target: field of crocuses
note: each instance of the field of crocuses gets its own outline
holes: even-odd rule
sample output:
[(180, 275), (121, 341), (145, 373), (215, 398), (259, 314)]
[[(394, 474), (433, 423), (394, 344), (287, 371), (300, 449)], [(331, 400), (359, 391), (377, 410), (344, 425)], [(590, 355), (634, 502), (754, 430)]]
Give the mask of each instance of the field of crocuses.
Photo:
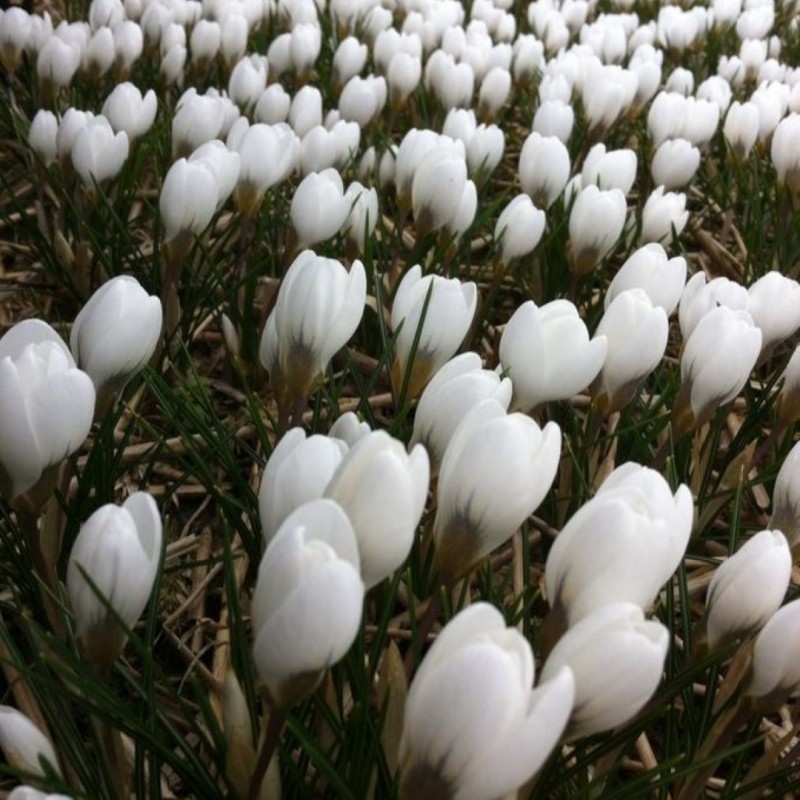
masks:
[(709, 0), (708, 4), (591, 0), (36, 0), (0, 10), (0, 752), (0, 793), (11, 800), (161, 798), (416, 800), (723, 800), (800, 797), (800, 279), (800, 4), (795, 0)]

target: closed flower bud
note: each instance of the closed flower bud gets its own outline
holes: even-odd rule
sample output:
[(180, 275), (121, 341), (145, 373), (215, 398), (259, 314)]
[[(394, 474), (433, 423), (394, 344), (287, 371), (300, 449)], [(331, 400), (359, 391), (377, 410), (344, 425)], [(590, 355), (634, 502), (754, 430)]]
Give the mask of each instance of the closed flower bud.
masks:
[(748, 312), (720, 306), (708, 312), (697, 325), (685, 345), (681, 360), (681, 388), (676, 399), (673, 414), (678, 430), (688, 431), (707, 422), (719, 408), (737, 396), (747, 381), (761, 350), (762, 336)]
[(585, 187), (593, 184), (602, 189), (620, 189), (626, 196), (630, 191), (636, 178), (637, 164), (636, 155), (633, 150), (626, 149), (607, 151), (604, 144), (596, 144), (587, 155), (581, 173), (581, 186)]
[(87, 123), (95, 116), (90, 112), (86, 112), (73, 108), (69, 108), (60, 119), (56, 139), (56, 145), (58, 157), (62, 162), (68, 162), (71, 156), (71, 150), (78, 133), (89, 124)]
[(240, 158), (239, 153), (230, 151), (222, 141), (216, 139), (205, 143), (192, 153), (188, 160), (188, 164), (201, 164), (212, 174), (216, 182), (218, 192), (216, 210), (221, 209), (232, 193), (238, 182), (240, 170)]
[(616, 65), (597, 65), (587, 67), (588, 73), (584, 78), (582, 96), (585, 117), (591, 131), (598, 133), (605, 131), (630, 109), (636, 94), (637, 78), (635, 73)]
[(654, 470), (630, 462), (617, 467), (605, 480), (595, 496), (578, 510), (561, 530), (549, 552), (546, 564), (545, 579), (548, 601), (556, 614), (571, 626), (603, 604), (620, 602), (632, 603), (645, 610), (651, 605), (662, 587), (681, 563), (690, 536), (693, 520), (693, 501), (689, 488), (683, 485), (673, 494), (665, 479)]
[(496, 125), (488, 125), (480, 124), (474, 131), (466, 144), (466, 158), (469, 171), (471, 175), (476, 176), (486, 177), (493, 173), (502, 159), (505, 149), (505, 136), (501, 128)]
[(268, 74), (268, 65), (266, 57), (254, 55), (240, 59), (231, 72), (228, 84), (228, 92), (231, 98), (240, 108), (245, 110), (250, 109), (255, 105), (265, 90)]
[(175, 45), (163, 56), (160, 64), (159, 73), (162, 82), (164, 86), (169, 87), (176, 85), (180, 87), (183, 85), (184, 74), (184, 70), (187, 58), (187, 51), (185, 46), (179, 45)]
[(478, 114), (483, 119), (493, 119), (508, 100), (511, 90), (511, 76), (508, 70), (497, 66), (489, 70), (483, 79), (478, 95)]
[(642, 228), (640, 238), (640, 244), (655, 242), (665, 245), (671, 244), (674, 236), (680, 236), (688, 221), (689, 214), (686, 208), (686, 195), (681, 193), (665, 192), (664, 187), (660, 186), (651, 193), (646, 202), (642, 214)]
[(201, 162), (190, 163), (182, 157), (171, 166), (164, 180), (159, 200), (159, 208), (165, 232), (165, 241), (170, 242), (182, 235), (198, 234), (205, 230), (215, 213), (219, 196), (219, 190), (215, 175), (207, 165)]
[(408, 455), (402, 443), (382, 431), (375, 431), (362, 439), (346, 454), (325, 491), (325, 496), (333, 500), (343, 508), (352, 524), (358, 543), (362, 579), (367, 590), (388, 577), (404, 563), (411, 549), (427, 497), (429, 478), (429, 459), (424, 447), (417, 444)]
[(399, 753), (401, 776), (399, 796), (402, 800), (432, 796), (444, 800), (483, 800), (512, 794), (538, 772), (558, 742), (573, 706), (573, 677), (566, 668), (533, 689), (535, 668), (530, 645), (516, 629), (506, 627), (502, 614), (490, 604), (477, 602), (455, 616), (444, 628), (424, 658), (409, 689)]
[[(299, 154), (300, 144), (291, 128), (284, 123), (269, 125), (258, 123), (249, 126), (244, 133), (233, 141), (229, 138), (229, 146), (239, 154), (240, 164), (234, 199), (237, 208), (246, 215), (252, 215), (260, 208), (265, 194), (270, 188), (285, 181), (294, 169)], [(317, 220), (313, 219), (309, 221), (313, 225)], [(292, 206), (294, 215), (294, 199)]]
[(338, 84), (343, 86), (353, 77), (359, 74), (365, 66), (368, 55), (368, 46), (354, 36), (348, 36), (340, 42), (333, 57), (333, 71)]
[(180, 98), (172, 123), (172, 148), (173, 156), (187, 156), (202, 144), (220, 136), (225, 118), (225, 109), (221, 98), (209, 95), (198, 95), (195, 89), (190, 89)]
[(740, 284), (723, 277), (715, 278), (707, 282), (704, 272), (697, 272), (686, 284), (680, 301), (679, 312), (679, 320), (682, 336), (684, 341), (688, 340), (700, 320), (710, 311), (719, 306), (725, 306), (732, 309), (746, 309), (749, 297), (746, 289)]
[(82, 68), (88, 75), (90, 80), (96, 79), (106, 74), (113, 64), (115, 59), (114, 37), (112, 31), (106, 27), (102, 27), (93, 33), (82, 55)]
[(641, 608), (628, 603), (612, 603), (600, 607), (569, 629), (552, 650), (542, 670), (542, 680), (552, 679), (566, 667), (573, 673), (575, 684), (575, 703), (565, 736), (571, 741), (615, 728), (630, 720), (653, 695), (661, 679), (670, 640), (669, 630), (659, 622), (645, 620)]
[(793, 335), (800, 327), (800, 284), (776, 271), (770, 271), (754, 282), (748, 289), (747, 309), (762, 334), (762, 355), (770, 354), (776, 346)]
[(281, 403), (299, 402), (308, 398), (322, 381), (329, 362), (333, 356), (351, 337), (361, 321), (366, 297), (366, 275), (361, 261), (355, 261), (348, 272), (338, 261), (317, 256), (308, 250), (301, 253), (288, 269), (279, 290), (275, 306), (269, 317), (261, 339), (260, 361), (270, 374), (270, 379)]
[(226, 64), (230, 67), (242, 58), (246, 52), (249, 29), (247, 19), (243, 14), (235, 13), (227, 13), (220, 22), (220, 51)]
[(503, 408), (507, 409), (511, 400), (512, 386), (508, 378), (501, 379), (495, 371), (482, 369), (480, 357), (476, 353), (468, 352), (454, 357), (437, 371), (422, 393), (416, 410), (411, 444), (422, 443), (429, 453), (432, 472), (436, 472), (449, 442), (461, 421), (472, 408), (483, 400), (492, 398), (498, 401)]
[(566, 145), (570, 138), (574, 124), (574, 110), (570, 104), (557, 100), (542, 102), (535, 112), (531, 128), (532, 132), (547, 138), (551, 137), (556, 138)]
[(23, 54), (28, 47), (32, 31), (32, 23), (31, 16), (24, 8), (17, 6), (11, 6), (4, 11), (0, 25), (0, 62), (10, 73), (14, 72), (21, 62)]
[(538, 208), (548, 209), (563, 190), (569, 178), (571, 167), (569, 154), (564, 144), (555, 137), (541, 135), (534, 132), (527, 137), (520, 153), (518, 170), (522, 189), (534, 202)]
[(0, 492), (8, 502), (35, 488), (48, 468), (57, 465), (80, 447), (90, 430), (95, 406), (95, 391), (90, 377), (77, 368), (67, 347), (54, 330), (41, 320), (26, 320), (15, 325), (0, 340)]
[(470, 328), (477, 305), (477, 289), (475, 284), (431, 275), (422, 277), (420, 265), (415, 265), (405, 274), (396, 291), (391, 310), (391, 329), (396, 332), (402, 326), (395, 339), (395, 360), (392, 370), (392, 377), (395, 387), (399, 392), (405, 379), (415, 342), (417, 340), (407, 388), (408, 398), (417, 396), (433, 374), (455, 354)]
[(145, 366), (153, 354), (160, 336), (162, 324), (162, 310), (159, 298), (148, 294), (134, 277), (118, 276), (107, 282), (95, 292), (77, 316), (71, 330), (70, 347), (78, 365), (92, 379), (99, 397), (103, 391), (110, 393), (120, 392), (129, 380)]
[(414, 173), (411, 196), (415, 225), (420, 236), (444, 227), (454, 219), (457, 208), (456, 199), (462, 197), (467, 180), (467, 167), (463, 155), (457, 148), (442, 144), (429, 151), (418, 165)]
[(370, 433), (371, 429), (368, 423), (360, 420), (358, 416), (353, 412), (346, 412), (337, 418), (329, 430), (329, 436), (341, 440), (351, 448), (359, 441)]
[(792, 558), (786, 538), (779, 530), (763, 530), (748, 540), (735, 554), (731, 556), (716, 569), (709, 585), (706, 601), (706, 614), (705, 623), (708, 645), (712, 649), (730, 639), (752, 633), (760, 629), (781, 606), (791, 578)]
[(90, 187), (116, 177), (128, 156), (129, 150), (129, 143), (127, 135), (123, 130), (115, 134), (107, 119), (102, 116), (96, 116), (76, 135), (71, 154), (74, 169), (86, 187)]
[(45, 42), (38, 53), (36, 69), (40, 83), (48, 85), (57, 90), (69, 85), (81, 62), (81, 50), (78, 45), (66, 43), (56, 35), (52, 35)]
[(772, 499), (772, 514), (769, 524), (769, 528), (781, 530), (785, 535), (791, 547), (795, 549), (800, 538), (800, 443), (796, 443), (781, 465), (776, 478)]
[(327, 169), (320, 173), (312, 173), (306, 176), (297, 188), (292, 199), (290, 212), (292, 222), (297, 238), (298, 247), (306, 247), (329, 239), (339, 231), (347, 218), (350, 210), (350, 206), (345, 196), (341, 177), (336, 169)]
[(750, 681), (745, 690), (745, 695), (775, 711), (792, 695), (800, 688), (800, 600), (796, 600), (780, 608), (767, 622), (755, 641)]
[(339, 99), (338, 107), (343, 119), (357, 122), (363, 129), (382, 111), (387, 99), (387, 90), (386, 81), (383, 76), (369, 76), (365, 78), (354, 76), (348, 82), (343, 89)]
[(320, 92), (316, 87), (304, 86), (294, 96), (288, 114), (288, 122), (298, 136), (303, 137), (311, 128), (322, 123), (323, 119), (322, 108), (322, 97)]
[(42, 760), (48, 764), (50, 769), (60, 775), (57, 758), (53, 746), (49, 740), (29, 718), (11, 706), (0, 704), (0, 747), (9, 765), (18, 770), (45, 778), (46, 772), (42, 765)]
[(542, 237), (546, 222), (546, 218), (544, 212), (536, 208), (527, 194), (521, 194), (512, 199), (499, 215), (494, 231), (494, 239), (500, 242), (500, 258), (503, 264), (507, 266), (511, 260), (527, 255), (535, 249)]
[(208, 64), (218, 53), (221, 41), (221, 29), (219, 23), (211, 20), (201, 19), (193, 27), (189, 43), (192, 63), (202, 67)]
[(130, 629), (140, 617), (150, 596), (159, 567), (162, 547), (162, 523), (155, 501), (146, 492), (135, 492), (119, 507), (110, 503), (96, 510), (82, 527), (73, 545), (67, 571), (67, 591), (76, 622), (76, 635), (86, 658), (99, 667), (109, 666), (123, 650), (127, 636), (117, 619)]
[(349, 185), (345, 195), (350, 204), (350, 211), (342, 229), (360, 254), (364, 253), (366, 239), (373, 235), (377, 222), (379, 212), (377, 191), (373, 188), (368, 189), (356, 181)]
[(57, 158), (57, 143), (58, 121), (54, 113), (42, 109), (37, 112), (32, 121), (27, 142), (45, 166), (50, 166)]
[(314, 23), (303, 23), (295, 25), (292, 30), (289, 51), (291, 63), (295, 73), (301, 77), (310, 74), (320, 53), (322, 41), (322, 31), (315, 19)]
[(619, 294), (630, 289), (640, 289), (645, 292), (653, 306), (662, 308), (669, 317), (677, 307), (682, 295), (686, 281), (687, 264), (685, 258), (679, 256), (669, 259), (664, 249), (660, 244), (650, 243), (636, 250), (626, 261), (612, 280), (605, 294), (604, 305), (606, 309)]
[(777, 398), (776, 407), (778, 423), (782, 427), (790, 424), (800, 419), (800, 346), (794, 351), (782, 374), (782, 383)]
[(273, 83), (264, 90), (257, 102), (254, 112), (254, 117), (257, 122), (268, 124), (276, 124), (287, 120), (291, 105), (291, 97), (279, 83)]
[(723, 134), (733, 154), (740, 159), (747, 159), (758, 138), (759, 112), (757, 106), (750, 102), (741, 103), (737, 101), (732, 103), (728, 111), (723, 128)]
[(154, 90), (149, 90), (143, 98), (140, 90), (131, 83), (123, 83), (117, 85), (104, 103), (102, 113), (108, 120), (114, 130), (118, 132), (125, 132), (131, 143), (148, 132), (153, 124), (157, 110), (157, 100)]
[(125, 20), (113, 29), (116, 67), (122, 75), (127, 75), (142, 53), (144, 46), (144, 38), (140, 26), (132, 20)]
[(800, 147), (797, 142), (800, 135), (800, 113), (793, 113), (779, 122), (774, 133), (771, 146), (771, 158), (777, 173), (779, 182), (786, 185), (790, 192), (794, 194), (800, 193)]
[(685, 139), (678, 138), (665, 141), (658, 147), (651, 164), (651, 175), (655, 186), (662, 186), (667, 190), (683, 188), (689, 184), (700, 166), (700, 151)]
[(287, 709), (314, 691), (327, 669), (343, 657), (355, 639), (361, 624), (364, 588), (359, 572), (358, 546), (354, 532), (345, 512), (333, 500), (321, 499), (303, 505), (287, 518), (267, 548), (260, 565), (252, 602), (253, 657), (258, 677), (266, 689), (271, 705), (276, 709)]
[(307, 438), (302, 428), (296, 427), (286, 432), (271, 453), (263, 473), (258, 495), (260, 519), (264, 541), (268, 545), (286, 518), (304, 503), (323, 497), (325, 490), (347, 451), (347, 447), (340, 439), (316, 434)]
[(499, 357), (503, 370), (508, 372), (514, 388), (513, 409), (529, 411), (548, 402), (570, 398), (591, 383), (600, 370), (606, 356), (607, 344), (604, 336), (598, 336), (590, 341), (588, 332), (574, 305), (568, 300), (556, 300), (539, 307), (529, 300), (515, 311), (505, 328), (499, 345)]
[(603, 191), (592, 185), (581, 190), (572, 206), (569, 222), (569, 240), (571, 251), (571, 262), (573, 271), (576, 276), (582, 276), (591, 271), (612, 249), (621, 235), (625, 222), (627, 208), (624, 194), (618, 189)]
[(390, 102), (395, 109), (403, 106), (419, 84), (422, 72), (422, 65), (419, 57), (403, 52), (398, 52), (391, 59), (386, 77)]
[(530, 514), (536, 510), (549, 490), (555, 476), (561, 452), (561, 433), (558, 425), (551, 421), (542, 429), (529, 417), (522, 414), (508, 414), (498, 400), (488, 399), (475, 406), (463, 419), (448, 444), (439, 470), (438, 503), (433, 534), (436, 547), (436, 564), (440, 579), (449, 586), (467, 575), (480, 560), (509, 539)]
[(596, 336), (604, 336), (607, 341), (607, 354), (594, 387), (595, 400), (604, 413), (612, 413), (621, 409), (633, 398), (640, 382), (657, 367), (663, 357), (667, 343), (669, 328), (666, 311), (658, 305), (654, 307), (644, 290), (634, 288), (619, 293), (607, 307), (596, 331)]

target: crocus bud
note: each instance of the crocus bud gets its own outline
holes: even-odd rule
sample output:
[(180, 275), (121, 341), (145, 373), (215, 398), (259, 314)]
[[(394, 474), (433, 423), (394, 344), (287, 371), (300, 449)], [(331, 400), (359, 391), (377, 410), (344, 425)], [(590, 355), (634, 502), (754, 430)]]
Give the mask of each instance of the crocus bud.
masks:
[(232, 100), (243, 110), (251, 109), (259, 99), (265, 90), (268, 74), (268, 64), (265, 56), (252, 55), (239, 60), (230, 75), (228, 86), (228, 92)]
[(316, 19), (313, 23), (303, 23), (295, 25), (292, 30), (289, 50), (292, 67), (298, 76), (304, 77), (310, 74), (320, 53), (322, 41), (322, 31)]
[(118, 174), (129, 154), (129, 143), (127, 134), (123, 131), (115, 134), (106, 117), (99, 115), (88, 122), (85, 128), (78, 132), (71, 150), (72, 161), (76, 172), (86, 187), (91, 187), (113, 178)]
[(543, 136), (534, 132), (527, 137), (520, 153), (518, 169), (522, 189), (534, 202), (538, 208), (548, 209), (563, 190), (569, 178), (571, 166), (569, 154), (565, 145), (554, 136)]
[(762, 335), (748, 312), (721, 306), (707, 313), (699, 322), (686, 343), (681, 360), (681, 388), (676, 399), (673, 411), (677, 430), (688, 431), (707, 422), (718, 408), (735, 398), (745, 385), (761, 351)]
[(179, 45), (174, 45), (162, 58), (159, 70), (159, 74), (162, 82), (165, 87), (171, 87), (176, 84), (179, 88), (183, 85), (184, 71), (187, 58), (187, 50), (185, 46)]
[(274, 709), (287, 709), (314, 691), (327, 669), (343, 657), (355, 639), (361, 624), (364, 588), (359, 572), (359, 560), (357, 540), (345, 512), (332, 500), (320, 499), (303, 505), (287, 518), (267, 548), (260, 564), (252, 603), (253, 657), (257, 673)]
[(353, 243), (359, 254), (364, 252), (366, 239), (372, 236), (376, 226), (379, 212), (378, 205), (378, 192), (373, 188), (368, 189), (359, 182), (355, 181), (349, 185), (345, 195), (350, 204), (350, 211), (342, 229), (347, 236), (349, 241)]
[(678, 138), (665, 141), (658, 147), (651, 164), (651, 175), (655, 186), (663, 186), (665, 190), (680, 189), (688, 185), (699, 168), (700, 162), (700, 151), (685, 139)]
[(288, 122), (298, 136), (303, 137), (311, 128), (322, 123), (323, 119), (322, 98), (320, 91), (316, 87), (304, 86), (294, 96), (288, 114)]
[(45, 166), (50, 166), (57, 158), (57, 143), (58, 121), (54, 113), (41, 108), (33, 118), (28, 137), (28, 143), (37, 156)]
[(496, 66), (487, 72), (483, 79), (478, 95), (478, 113), (482, 119), (493, 119), (508, 100), (511, 90), (511, 76), (507, 69)]
[(219, 137), (224, 124), (225, 108), (221, 98), (209, 95), (198, 95), (195, 89), (190, 89), (180, 98), (172, 123), (172, 148), (173, 156), (187, 156), (203, 143)]
[(592, 270), (612, 249), (621, 235), (625, 222), (627, 208), (624, 194), (618, 189), (603, 191), (592, 185), (581, 190), (575, 199), (570, 213), (569, 230), (571, 264), (575, 277), (583, 276)]
[(113, 29), (116, 69), (125, 77), (142, 54), (144, 46), (144, 38), (140, 26), (135, 22), (129, 19), (122, 22)]
[(343, 119), (356, 122), (364, 129), (382, 110), (385, 105), (387, 97), (387, 89), (385, 77), (372, 75), (365, 78), (355, 76), (350, 79), (343, 89), (339, 99), (338, 107)]
[(6, 800), (72, 800), (74, 799), (66, 795), (49, 793), (43, 792), (29, 786), (20, 785), (14, 788), (7, 796)]
[(304, 503), (323, 497), (326, 488), (348, 449), (344, 442), (336, 438), (316, 434), (307, 438), (302, 428), (296, 427), (286, 432), (271, 453), (263, 473), (258, 495), (260, 518), (265, 544), (269, 544), (286, 518)]
[(653, 305), (645, 292), (640, 289), (630, 289), (619, 293), (608, 306), (597, 328), (596, 335), (605, 337), (607, 341), (607, 353), (594, 388), (595, 401), (604, 413), (609, 414), (619, 410), (632, 400), (641, 381), (657, 367), (665, 352), (669, 330), (667, 315), (663, 308)]
[(748, 291), (740, 284), (722, 277), (707, 282), (704, 272), (697, 272), (686, 284), (680, 301), (679, 312), (679, 320), (682, 336), (684, 341), (688, 340), (700, 320), (710, 311), (718, 306), (722, 305), (732, 309), (745, 309), (748, 301)]
[(258, 100), (254, 112), (254, 119), (258, 122), (269, 124), (276, 124), (287, 120), (291, 104), (291, 97), (279, 83), (274, 83), (267, 87)]
[(465, 800), (507, 796), (531, 778), (539, 770), (557, 744), (573, 707), (573, 678), (567, 668), (534, 689), (534, 658), (529, 644), (515, 628), (507, 628), (500, 612), (487, 603), (475, 603), (455, 616), (443, 629), (419, 666), (408, 693), (399, 756), (401, 775), (399, 797), (403, 800), (425, 797)]
[(779, 182), (786, 185), (790, 192), (794, 194), (800, 193), (800, 148), (797, 143), (800, 132), (800, 113), (792, 113), (778, 123), (773, 136), (771, 147), (771, 157), (777, 173)]
[(107, 27), (102, 27), (93, 33), (82, 54), (82, 67), (91, 82), (105, 75), (114, 63), (115, 57), (114, 39), (112, 31)]
[(105, 393), (121, 392), (127, 382), (147, 364), (154, 352), (160, 336), (162, 324), (162, 311), (160, 298), (148, 294), (134, 277), (123, 275), (111, 279), (96, 291), (82, 308), (75, 320), (70, 335), (70, 347), (78, 366), (88, 374), (94, 383), (99, 398)]
[(76, 622), (76, 635), (84, 655), (90, 662), (100, 667), (107, 667), (117, 658), (125, 644), (127, 633), (120, 625), (117, 618), (130, 629), (140, 617), (149, 599), (160, 564), (162, 545), (162, 523), (155, 501), (147, 492), (135, 492), (119, 507), (113, 504), (104, 505), (92, 514), (82, 527), (73, 545), (67, 571), (67, 591)]
[(403, 444), (383, 431), (375, 431), (362, 439), (346, 454), (325, 491), (325, 496), (335, 501), (344, 509), (353, 527), (358, 543), (361, 575), (367, 590), (389, 576), (404, 563), (411, 549), (427, 497), (429, 478), (429, 459), (424, 447), (417, 444), (408, 455)]
[(218, 22), (204, 19), (200, 19), (193, 27), (189, 43), (190, 47), (192, 64), (197, 65), (199, 69), (205, 68), (219, 51), (221, 39), (221, 28)]
[(754, 282), (748, 289), (747, 310), (762, 333), (762, 355), (769, 355), (777, 345), (792, 336), (800, 327), (800, 285), (797, 281), (787, 277), (776, 271), (770, 271)]
[(750, 102), (740, 103), (736, 101), (731, 104), (726, 116), (723, 128), (723, 134), (734, 156), (742, 160), (747, 159), (758, 138), (759, 112), (757, 106)]
[(467, 181), (467, 167), (463, 153), (456, 148), (443, 144), (429, 151), (416, 168), (412, 184), (411, 197), (415, 226), (420, 236), (444, 227), (454, 219), (457, 208), (457, 202), (463, 194)]
[(544, 212), (536, 208), (527, 194), (520, 194), (511, 200), (498, 217), (494, 230), (494, 237), (500, 244), (500, 259), (503, 265), (507, 266), (513, 259), (527, 255), (535, 249), (542, 237), (546, 222), (546, 218)]
[(348, 272), (338, 261), (317, 256), (308, 250), (301, 253), (288, 269), (279, 290), (276, 302), (265, 327), (260, 346), (260, 361), (270, 374), (270, 379), (281, 404), (304, 401), (323, 380), (329, 362), (333, 356), (353, 335), (362, 317), (366, 296), (366, 276), (362, 262), (355, 261)]
[(178, 238), (201, 233), (208, 225), (215, 213), (219, 196), (218, 184), (214, 174), (208, 166), (201, 162), (190, 163), (182, 157), (171, 166), (164, 180), (159, 199), (159, 207), (165, 234), (165, 241), (170, 242)]
[(645, 292), (653, 306), (662, 308), (669, 317), (678, 306), (686, 281), (687, 266), (685, 258), (679, 256), (669, 259), (663, 247), (656, 243), (651, 243), (637, 249), (626, 261), (611, 281), (604, 298), (604, 306), (606, 310), (618, 295), (630, 289), (640, 289)]
[(188, 164), (201, 164), (210, 172), (216, 181), (217, 189), (217, 196), (216, 211), (220, 210), (224, 205), (236, 187), (239, 178), (241, 161), (239, 153), (230, 151), (222, 141), (216, 139), (205, 143), (192, 153), (188, 160)]
[(333, 57), (333, 69), (334, 75), (339, 85), (343, 86), (353, 77), (359, 74), (365, 66), (369, 51), (367, 46), (354, 36), (348, 36), (340, 42)]
[(537, 133), (546, 138), (552, 137), (556, 138), (566, 145), (570, 138), (574, 124), (575, 114), (571, 105), (559, 100), (549, 100), (540, 104), (535, 112), (531, 128), (532, 132)]
[(157, 101), (155, 93), (151, 88), (143, 98), (140, 90), (131, 83), (125, 83), (117, 84), (105, 101), (101, 112), (108, 120), (113, 129), (118, 132), (122, 131), (127, 134), (129, 140), (133, 142), (148, 132), (153, 124), (157, 110)]
[(776, 710), (800, 687), (800, 600), (796, 600), (780, 608), (767, 622), (756, 639), (754, 647), (750, 681), (745, 690), (745, 694), (761, 705)]
[(556, 614), (572, 625), (600, 606), (617, 602), (632, 603), (645, 610), (652, 604), (660, 589), (681, 563), (690, 536), (693, 520), (693, 500), (689, 488), (683, 485), (673, 494), (666, 480), (654, 470), (629, 462), (615, 469), (605, 480), (595, 496), (578, 510), (561, 530), (549, 552), (546, 564), (545, 577), (548, 601)]
[(344, 193), (344, 187), (339, 172), (331, 168), (319, 173), (312, 173), (306, 176), (296, 189), (291, 203), (290, 212), (293, 227), (297, 236), (297, 248), (307, 247), (331, 238), (341, 229), (347, 218), (350, 211), (350, 204)]
[(404, 52), (398, 52), (391, 59), (386, 77), (390, 101), (393, 108), (401, 108), (407, 101), (420, 82), (422, 71), (422, 66), (420, 58)]
[(674, 236), (680, 236), (688, 220), (689, 214), (686, 210), (686, 196), (682, 193), (664, 192), (664, 187), (660, 186), (651, 193), (646, 202), (642, 214), (642, 228), (640, 238), (640, 244), (655, 242), (667, 245), (672, 242)]
[(505, 136), (501, 128), (496, 125), (490, 125), (480, 124), (465, 144), (466, 148), (466, 158), (469, 171), (471, 175), (485, 178), (492, 174), (502, 159), (505, 148)]
[(300, 146), (296, 136), (290, 127), (284, 123), (269, 125), (258, 123), (249, 126), (239, 139), (237, 136), (232, 148), (240, 155), (240, 164), (234, 199), (236, 206), (243, 214), (250, 215), (256, 213), (261, 206), (265, 194), (271, 187), (281, 183), (288, 178), (295, 166), (299, 152)]
[(788, 425), (800, 419), (800, 346), (794, 351), (782, 374), (782, 383), (777, 398), (776, 407), (778, 424), (783, 427)]
[(430, 275), (422, 277), (420, 265), (415, 265), (405, 274), (396, 291), (391, 310), (391, 329), (396, 332), (402, 326), (395, 338), (395, 359), (392, 369), (392, 378), (398, 392), (405, 380), (416, 339), (416, 347), (407, 386), (407, 398), (415, 397), (439, 368), (454, 355), (469, 330), (477, 305), (477, 288), (473, 282), (462, 283), (455, 278), (451, 279)]
[(768, 525), (772, 529), (779, 529), (784, 533), (790, 545), (794, 549), (800, 539), (800, 443), (796, 443), (793, 447), (781, 465), (776, 478), (772, 499), (772, 515)]
[(606, 356), (607, 344), (604, 336), (598, 336), (590, 341), (588, 332), (574, 304), (566, 300), (555, 300), (538, 308), (533, 301), (527, 301), (516, 310), (504, 329), (499, 348), (500, 363), (511, 378), (514, 390), (514, 398), (512, 406), (515, 410), (530, 411), (548, 402), (570, 398), (591, 383), (600, 370)]
[(351, 448), (359, 441), (368, 435), (372, 431), (368, 423), (360, 420), (358, 416), (353, 412), (346, 412), (337, 418), (329, 430), (329, 436), (341, 440)]
[(0, 704), (0, 747), (9, 765), (18, 770), (45, 778), (46, 772), (41, 763), (43, 759), (56, 774), (60, 774), (57, 757), (50, 741), (29, 718), (11, 706)]
[(449, 586), (467, 575), (482, 558), (509, 539), (530, 514), (536, 510), (549, 490), (555, 476), (561, 449), (561, 433), (558, 425), (551, 421), (542, 429), (529, 417), (519, 413), (508, 414), (499, 402), (491, 398), (478, 404), (464, 417), (448, 444), (439, 470), (438, 503), (433, 534), (436, 547), (436, 564), (440, 579)]
[(575, 740), (620, 726), (632, 718), (653, 695), (661, 679), (670, 640), (669, 630), (659, 622), (645, 620), (641, 608), (628, 603), (613, 603), (600, 607), (571, 627), (553, 648), (542, 670), (542, 680), (551, 680), (566, 667), (574, 674), (575, 698), (574, 709), (565, 735), (568, 740)]
[(246, 50), (249, 31), (247, 19), (243, 14), (235, 13), (228, 13), (220, 21), (220, 51), (225, 62), (228, 67), (236, 63), (244, 56)]
[(67, 347), (55, 331), (41, 320), (26, 320), (15, 325), (0, 340), (0, 493), (9, 503), (20, 495), (35, 489), (49, 467), (55, 466), (80, 447), (90, 430), (94, 411), (95, 391), (90, 377), (77, 368)]
[(69, 85), (81, 62), (81, 48), (76, 44), (68, 44), (57, 36), (52, 34), (45, 42), (39, 51), (36, 66), (38, 79), (43, 86), (49, 86), (56, 90), (63, 88)]
[(4, 11), (0, 28), (0, 62), (9, 73), (13, 73), (21, 62), (23, 54), (28, 47), (32, 31), (31, 15), (22, 7), (12, 6)]
[(585, 187), (593, 184), (602, 189), (608, 189), (619, 188), (626, 196), (630, 191), (636, 178), (637, 164), (637, 158), (633, 150), (625, 149), (607, 151), (605, 146), (601, 143), (592, 147), (585, 159), (581, 173), (581, 186)]
[(735, 554), (724, 561), (715, 571), (707, 592), (705, 625), (709, 648), (713, 649), (727, 640), (752, 633), (760, 629), (781, 606), (791, 578), (792, 557), (785, 535), (778, 530), (764, 530), (750, 538)]
[(460, 422), (473, 407), (483, 400), (492, 398), (498, 401), (503, 408), (507, 409), (511, 400), (512, 386), (508, 378), (501, 379), (495, 371), (482, 368), (480, 358), (477, 353), (469, 352), (455, 357), (439, 369), (423, 391), (416, 410), (411, 444), (422, 443), (429, 453), (432, 472), (437, 472), (447, 446)]

